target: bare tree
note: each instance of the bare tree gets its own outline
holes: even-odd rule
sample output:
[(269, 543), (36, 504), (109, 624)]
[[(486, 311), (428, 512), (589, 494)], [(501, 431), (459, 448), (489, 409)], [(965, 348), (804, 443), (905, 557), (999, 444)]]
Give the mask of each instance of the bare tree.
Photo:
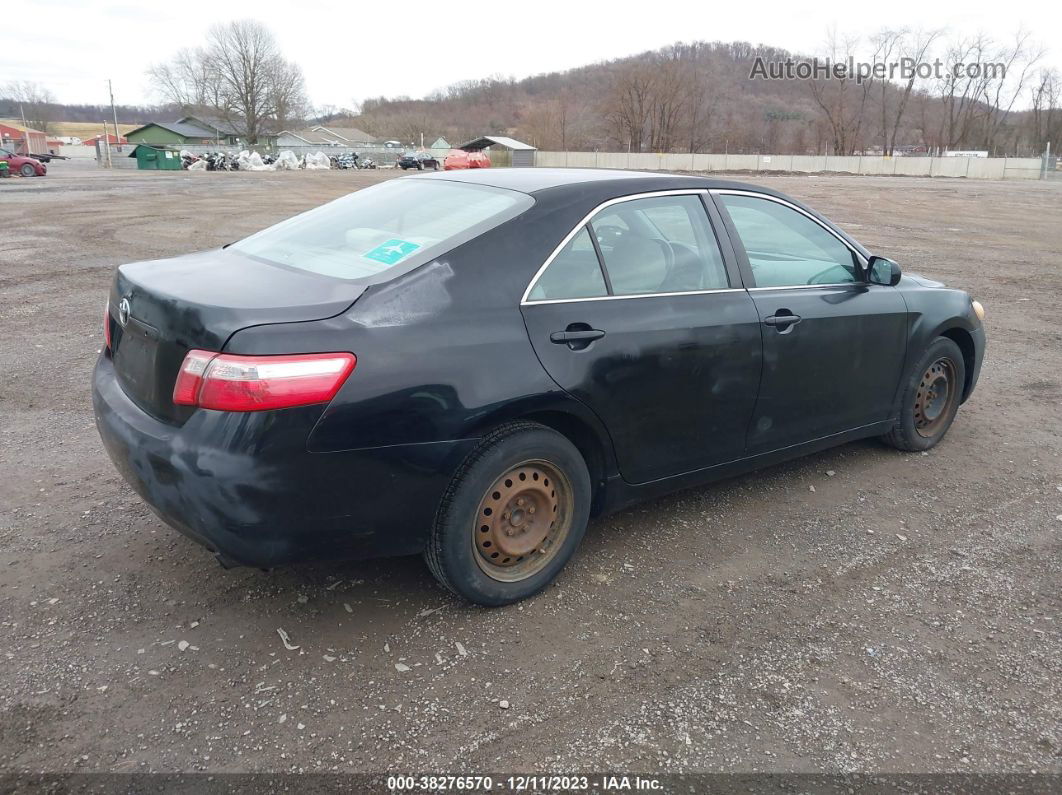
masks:
[(958, 64), (982, 63), (990, 50), (991, 40), (983, 33), (973, 38), (955, 40), (947, 46), (945, 60), (949, 67), (947, 72), (936, 81), (936, 95), (943, 107), (936, 138), (938, 147), (947, 149), (972, 143), (977, 119), (983, 110), (979, 103), (985, 91), (986, 76), (953, 68)]
[(246, 142), (255, 143), (261, 135), (271, 129), (282, 129), (292, 118), (302, 118), (308, 111), (304, 79), (300, 68), (283, 58), (273, 36), (265, 26), (255, 20), (239, 20), (211, 27), (204, 48), (179, 51), (171, 62), (151, 67), (149, 71), (166, 100), (192, 110), (205, 109), (238, 129)]
[(552, 102), (540, 102), (528, 102), (521, 111), (520, 120), (518, 128), (519, 134), (532, 145), (540, 149), (567, 151), (567, 143), (558, 131), (559, 127), (556, 104)]
[[(874, 77), (858, 79), (853, 74), (844, 76), (808, 80), (811, 96), (822, 112), (829, 128), (835, 154), (851, 154), (861, 145), (867, 107), (874, 82)], [(827, 37), (826, 52), (831, 64), (843, 63), (851, 59), (859, 60), (855, 57), (857, 42), (856, 38), (839, 40), (835, 30), (830, 30)]]
[(301, 68), (296, 64), (279, 59), (271, 75), (269, 90), (272, 94), (273, 114), (273, 125), (276, 131), (287, 129), (290, 121), (306, 118), (311, 112), (304, 88), (305, 83)]
[(651, 65), (643, 63), (630, 63), (620, 67), (614, 75), (610, 89), (604, 104), (604, 114), (626, 142), (631, 151), (641, 151), (646, 140), (649, 122), (652, 114), (652, 97), (654, 89), (654, 71)]
[(1032, 133), (1031, 137), (1034, 151), (1043, 152), (1049, 142), (1057, 152), (1062, 137), (1062, 108), (1060, 108), (1060, 95), (1062, 95), (1062, 82), (1057, 71), (1053, 69), (1041, 70), (1030, 90), (1032, 107), (1031, 118)]
[(148, 73), (157, 89), (168, 101), (185, 109), (192, 110), (206, 109), (213, 106), (217, 100), (216, 91), (218, 87), (210, 68), (210, 64), (206, 54), (202, 49), (183, 49), (178, 51), (170, 62), (151, 66)]
[(2, 93), (19, 104), (28, 126), (46, 133), (54, 117), (55, 96), (50, 90), (35, 82), (29, 81), (14, 81), (5, 85)]
[(991, 151), (996, 148), (998, 135), (1019, 97), (1023, 93), (1033, 67), (1041, 60), (1045, 51), (1033, 43), (1029, 31), (1019, 30), (1011, 43), (994, 51), (993, 63), (1004, 65), (1005, 72), (991, 72), (982, 83), (982, 98), (988, 105), (985, 121), (985, 147)]
[[(909, 33), (903, 36), (900, 43), (900, 57), (907, 60), (916, 65), (925, 61), (928, 52), (940, 34), (939, 29), (927, 32)], [(907, 106), (917, 81), (917, 71), (912, 70), (896, 103), (893, 114), (891, 130), (887, 133), (886, 147), (882, 154), (892, 155), (895, 150), (896, 142)]]
[[(899, 29), (883, 29), (873, 36), (872, 40), (874, 47), (873, 64), (881, 64), (885, 69), (889, 68), (891, 63), (895, 63), (904, 41), (909, 34), (906, 28)], [(883, 79), (879, 82), (880, 110), (880, 129), (882, 154), (887, 156), (891, 154), (889, 134), (890, 129), (889, 118), (889, 112), (893, 97), (892, 84), (888, 79)]]

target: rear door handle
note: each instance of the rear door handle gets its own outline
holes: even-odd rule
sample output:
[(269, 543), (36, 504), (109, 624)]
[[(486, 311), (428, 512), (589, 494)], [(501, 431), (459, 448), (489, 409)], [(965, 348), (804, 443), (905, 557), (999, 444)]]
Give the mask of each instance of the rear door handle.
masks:
[(569, 325), (565, 331), (554, 332), (550, 334), (550, 342), (557, 344), (565, 344), (573, 351), (583, 350), (590, 346), (593, 342), (605, 336), (605, 331), (592, 328), (583, 323)]
[(764, 324), (770, 326), (775, 327), (782, 331), (786, 330), (791, 326), (801, 322), (801, 317), (793, 314), (776, 314), (767, 317), (763, 320)]
[(550, 336), (550, 341), (557, 344), (561, 344), (584, 341), (589, 342), (599, 339), (605, 336), (605, 332), (601, 330), (593, 329), (588, 330), (553, 332)]

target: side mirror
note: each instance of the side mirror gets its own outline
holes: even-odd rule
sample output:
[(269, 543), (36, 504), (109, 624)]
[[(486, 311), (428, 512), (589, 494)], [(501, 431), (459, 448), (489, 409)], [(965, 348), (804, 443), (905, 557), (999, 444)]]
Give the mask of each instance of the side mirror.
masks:
[(896, 262), (880, 256), (871, 256), (867, 266), (867, 281), (872, 284), (887, 286), (894, 286), (898, 284), (902, 275), (900, 267)]

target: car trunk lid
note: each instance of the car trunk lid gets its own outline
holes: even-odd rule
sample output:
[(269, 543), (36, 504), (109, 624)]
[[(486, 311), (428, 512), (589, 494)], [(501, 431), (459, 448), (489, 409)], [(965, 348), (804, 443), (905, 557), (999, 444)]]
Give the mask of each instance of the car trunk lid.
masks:
[(180, 424), (193, 410), (172, 403), (172, 392), (180, 366), (189, 349), (221, 351), (233, 333), (250, 326), (320, 320), (340, 314), (362, 294), (364, 285), (269, 263), (230, 250), (218, 249), (171, 259), (132, 263), (119, 267), (111, 292), (109, 317), (115, 370), (123, 390), (145, 411), (162, 420)]

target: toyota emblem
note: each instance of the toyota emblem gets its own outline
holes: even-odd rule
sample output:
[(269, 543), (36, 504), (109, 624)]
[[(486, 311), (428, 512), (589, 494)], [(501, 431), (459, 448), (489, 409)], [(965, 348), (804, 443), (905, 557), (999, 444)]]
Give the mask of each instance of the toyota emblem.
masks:
[(120, 302), (118, 308), (118, 321), (123, 328), (125, 327), (129, 319), (131, 309), (129, 300), (127, 298), (123, 298)]

